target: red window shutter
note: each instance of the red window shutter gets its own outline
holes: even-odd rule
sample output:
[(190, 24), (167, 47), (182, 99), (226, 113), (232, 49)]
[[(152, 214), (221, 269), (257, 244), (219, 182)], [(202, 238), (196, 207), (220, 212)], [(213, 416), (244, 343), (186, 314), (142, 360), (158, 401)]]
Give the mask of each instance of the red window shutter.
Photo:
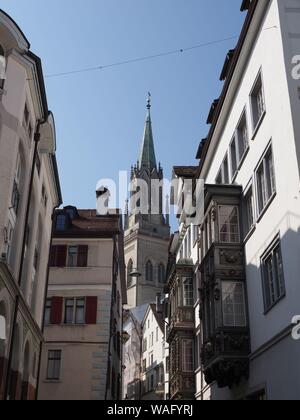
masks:
[(87, 267), (88, 259), (88, 246), (84, 245), (80, 245), (78, 248), (78, 255), (77, 266), (80, 267)]
[(55, 266), (57, 267), (61, 267), (61, 268), (66, 266), (67, 248), (68, 247), (64, 245), (60, 246), (62, 245), (58, 246), (57, 247), (56, 258), (56, 262)]
[(86, 322), (84, 322), (88, 325), (92, 325), (97, 323), (97, 304), (98, 300), (97, 297), (87, 297), (86, 300)]
[(54, 325), (57, 325), (62, 323), (63, 305), (63, 298), (61, 297), (53, 297), (52, 300), (51, 308), (51, 312), (50, 323)]

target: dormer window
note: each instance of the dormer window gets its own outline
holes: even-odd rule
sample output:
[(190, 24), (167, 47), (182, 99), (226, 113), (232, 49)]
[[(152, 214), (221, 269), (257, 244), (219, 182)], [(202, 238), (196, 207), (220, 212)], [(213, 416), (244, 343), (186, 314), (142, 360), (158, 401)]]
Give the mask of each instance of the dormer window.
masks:
[(56, 230), (61, 231), (65, 230), (67, 222), (67, 216), (63, 214), (56, 216)]
[(68, 207), (64, 208), (65, 209), (63, 210), (67, 213), (71, 220), (74, 220), (77, 216), (77, 209), (74, 207)]

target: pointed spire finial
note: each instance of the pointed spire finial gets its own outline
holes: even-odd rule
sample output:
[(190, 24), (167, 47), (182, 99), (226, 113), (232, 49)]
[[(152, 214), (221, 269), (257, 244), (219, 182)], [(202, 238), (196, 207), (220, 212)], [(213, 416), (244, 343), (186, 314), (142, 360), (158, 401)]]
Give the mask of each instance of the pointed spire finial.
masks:
[(151, 108), (151, 100), (152, 96), (151, 98), (151, 94), (152, 93), (148, 92), (147, 107), (148, 110), (152, 109)]

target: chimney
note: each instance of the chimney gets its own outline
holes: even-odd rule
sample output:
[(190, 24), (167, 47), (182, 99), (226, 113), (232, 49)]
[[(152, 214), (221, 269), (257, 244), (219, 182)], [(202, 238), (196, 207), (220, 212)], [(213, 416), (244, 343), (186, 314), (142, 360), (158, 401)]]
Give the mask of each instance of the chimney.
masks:
[(108, 214), (109, 212), (109, 204), (110, 192), (107, 187), (102, 186), (96, 190), (96, 198), (97, 202), (96, 203), (97, 215), (99, 216), (103, 216)]
[(161, 295), (161, 293), (157, 293), (156, 298), (156, 312), (158, 313), (162, 313)]

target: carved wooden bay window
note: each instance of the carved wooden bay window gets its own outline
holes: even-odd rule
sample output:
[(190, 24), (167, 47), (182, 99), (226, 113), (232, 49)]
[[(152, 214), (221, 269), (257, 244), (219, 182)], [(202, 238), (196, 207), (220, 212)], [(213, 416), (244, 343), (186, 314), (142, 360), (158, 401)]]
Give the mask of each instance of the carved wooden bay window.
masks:
[(195, 382), (194, 373), (195, 369), (194, 352), (194, 305), (195, 301), (194, 284), (194, 272), (192, 262), (190, 264), (185, 261), (179, 261), (176, 265), (174, 270), (171, 276), (167, 287), (169, 296), (169, 324), (167, 338), (170, 350), (170, 397), (172, 400), (193, 399), (195, 394)]
[(205, 196), (205, 215), (202, 227), (200, 262), (199, 268), (201, 305), (200, 316), (202, 321), (203, 333), (202, 363), (207, 384), (217, 381), (219, 387), (231, 387), (239, 382), (243, 377), (247, 378), (249, 373), (249, 365), (250, 343), (247, 307), (247, 296), (245, 276), (244, 257), (241, 228), (242, 224), (241, 203), (242, 192), (240, 187), (232, 186), (207, 186)]

